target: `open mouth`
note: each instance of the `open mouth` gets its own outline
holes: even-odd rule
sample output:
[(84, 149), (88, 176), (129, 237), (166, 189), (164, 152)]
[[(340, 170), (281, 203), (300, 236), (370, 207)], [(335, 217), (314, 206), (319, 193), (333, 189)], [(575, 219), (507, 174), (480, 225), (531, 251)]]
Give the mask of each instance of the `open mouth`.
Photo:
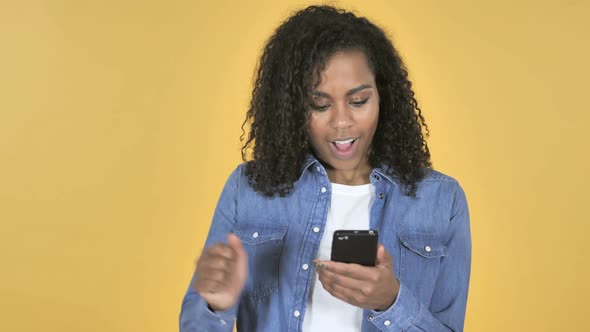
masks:
[(357, 139), (349, 138), (351, 139), (339, 140), (333, 141), (332, 143), (337, 150), (340, 151), (345, 152), (349, 150)]
[(330, 142), (331, 150), (335, 157), (339, 159), (348, 159), (352, 157), (355, 153), (358, 138), (348, 138), (344, 139), (340, 139)]

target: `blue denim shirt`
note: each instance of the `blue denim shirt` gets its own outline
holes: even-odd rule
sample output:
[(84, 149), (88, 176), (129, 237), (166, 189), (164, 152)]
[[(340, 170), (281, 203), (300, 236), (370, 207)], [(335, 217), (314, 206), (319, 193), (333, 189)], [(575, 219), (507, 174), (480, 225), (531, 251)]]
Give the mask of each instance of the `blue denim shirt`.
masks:
[[(231, 331), (235, 320), (240, 331), (301, 331), (313, 275), (313, 264), (322, 236), (331, 200), (331, 186), (325, 168), (311, 156), (306, 162), (292, 193), (286, 197), (266, 197), (253, 191), (244, 173), (245, 165), (241, 165), (230, 175), (220, 197), (206, 242), (205, 248), (217, 242), (226, 242), (227, 233), (233, 232), (240, 237), (248, 256), (249, 276), (238, 304), (224, 312), (213, 312), (190, 285), (183, 300), (180, 321), (180, 332), (213, 331)], [(383, 168), (374, 168), (370, 175), (370, 181), (375, 187), (376, 196), (370, 211), (370, 227), (379, 231), (379, 240), (392, 256), (396, 276), (400, 282), (399, 293), (393, 305), (385, 311), (363, 310), (362, 331), (397, 331), (412, 332), (463, 331), (470, 273), (471, 245), (468, 207), (464, 193), (456, 180), (433, 170), (419, 183), (416, 198), (405, 196), (399, 183)], [(301, 268), (306, 263), (309, 269)]]

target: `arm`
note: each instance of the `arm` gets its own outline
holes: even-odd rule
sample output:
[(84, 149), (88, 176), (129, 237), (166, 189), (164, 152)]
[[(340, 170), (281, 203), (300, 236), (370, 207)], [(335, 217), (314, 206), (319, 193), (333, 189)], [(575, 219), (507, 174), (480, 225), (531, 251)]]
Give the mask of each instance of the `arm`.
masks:
[(433, 332), (462, 331), (464, 322), (470, 274), (471, 258), (471, 241), (469, 221), (469, 213), (465, 195), (461, 188), (457, 183), (450, 222), (450, 237), (447, 248), (447, 255), (442, 258), (439, 275), (432, 298), (430, 306), (421, 303), (402, 283), (397, 297), (393, 305), (383, 312), (372, 311), (373, 318), (372, 323), (382, 331), (416, 332), (423, 331)]
[[(233, 328), (237, 312), (238, 303), (223, 312), (212, 311), (209, 307), (207, 303), (195, 289), (193, 286), (198, 278), (195, 272), (183, 300), (179, 322), (181, 332), (215, 331), (224, 332), (224, 331), (231, 332)], [(226, 242), (227, 234), (231, 233), (235, 222), (236, 214), (238, 184), (241, 168), (237, 168), (230, 176), (225, 185), (217, 205), (205, 245), (205, 249), (217, 243), (221, 243)]]

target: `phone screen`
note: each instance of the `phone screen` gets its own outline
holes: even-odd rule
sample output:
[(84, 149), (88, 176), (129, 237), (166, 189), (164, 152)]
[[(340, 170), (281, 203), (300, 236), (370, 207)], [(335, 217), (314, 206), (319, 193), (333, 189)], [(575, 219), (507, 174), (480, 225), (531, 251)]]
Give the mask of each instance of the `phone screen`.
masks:
[(366, 266), (375, 266), (376, 260), (378, 241), (378, 232), (375, 230), (338, 230), (333, 233), (333, 238), (331, 256), (331, 260), (334, 261), (346, 263), (354, 263)]

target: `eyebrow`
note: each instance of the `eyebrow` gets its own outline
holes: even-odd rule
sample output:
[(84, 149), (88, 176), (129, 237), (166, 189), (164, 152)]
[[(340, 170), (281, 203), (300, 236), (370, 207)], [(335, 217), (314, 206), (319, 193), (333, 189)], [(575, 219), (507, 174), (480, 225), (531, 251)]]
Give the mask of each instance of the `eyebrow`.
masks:
[[(346, 94), (346, 96), (349, 96), (354, 94), (360, 91), (368, 88), (372, 88), (373, 87), (369, 84), (364, 84), (349, 90)], [(313, 96), (318, 97), (331, 97), (330, 95), (324, 92), (318, 91), (313, 91), (312, 94)]]

